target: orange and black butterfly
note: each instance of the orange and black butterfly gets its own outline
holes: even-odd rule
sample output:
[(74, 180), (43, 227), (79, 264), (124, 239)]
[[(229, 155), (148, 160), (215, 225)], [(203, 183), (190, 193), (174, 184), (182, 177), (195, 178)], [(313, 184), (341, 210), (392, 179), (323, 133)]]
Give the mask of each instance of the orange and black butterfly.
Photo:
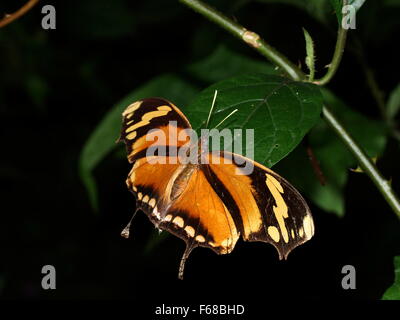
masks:
[[(159, 98), (148, 98), (129, 105), (123, 113), (123, 125), (121, 138), (126, 144), (129, 162), (134, 164), (125, 183), (136, 198), (137, 208), (142, 210), (158, 229), (168, 231), (186, 241), (186, 249), (182, 258), (179, 270), (179, 278), (183, 277), (184, 264), (192, 249), (198, 246), (210, 248), (219, 254), (227, 254), (231, 252), (240, 236), (247, 241), (259, 241), (271, 243), (278, 250), (280, 259), (287, 257), (291, 250), (310, 239), (314, 233), (314, 225), (310, 210), (302, 196), (290, 183), (268, 168), (243, 156), (225, 151), (204, 152), (201, 145), (204, 140), (200, 140), (200, 150), (195, 157), (202, 158), (196, 163), (181, 163), (177, 150), (189, 145), (189, 150), (193, 150), (187, 130), (192, 127), (184, 115), (172, 102)], [(166, 153), (148, 152), (153, 147), (168, 147)], [(129, 236), (130, 222), (121, 234), (125, 237)], [(244, 167), (253, 167), (252, 173), (244, 174)], [(157, 140), (161, 133), (166, 138)]]

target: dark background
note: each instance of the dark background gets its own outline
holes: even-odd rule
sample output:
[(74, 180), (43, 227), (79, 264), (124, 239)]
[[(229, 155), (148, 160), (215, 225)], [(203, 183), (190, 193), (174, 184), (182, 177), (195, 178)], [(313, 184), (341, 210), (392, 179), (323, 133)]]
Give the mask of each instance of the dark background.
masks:
[[(129, 219), (135, 205), (133, 197), (126, 189), (125, 178), (129, 170), (129, 162), (113, 153), (94, 171), (99, 190), (99, 212), (95, 213), (91, 208), (86, 191), (78, 176), (78, 158), (85, 141), (111, 106), (136, 87), (164, 72), (174, 72), (204, 88), (206, 84), (191, 78), (183, 70), (186, 65), (209, 54), (218, 42), (224, 41), (230, 48), (258, 59), (257, 54), (176, 1), (74, 1), (45, 2), (55, 6), (57, 11), (57, 29), (45, 31), (41, 27), (41, 3), (22, 18), (0, 30), (0, 116), (1, 126), (0, 299), (133, 299), (141, 303), (240, 303), (249, 305), (274, 299), (379, 299), (393, 281), (393, 256), (400, 254), (400, 223), (366, 175), (351, 173), (346, 188), (346, 215), (340, 218), (311, 206), (316, 224), (316, 235), (312, 240), (291, 253), (288, 261), (280, 262), (273, 246), (260, 243), (245, 243), (240, 240), (231, 255), (220, 256), (202, 248), (194, 250), (186, 266), (185, 281), (177, 280), (178, 265), (184, 249), (184, 242), (172, 236), (148, 251), (149, 240), (154, 237), (155, 229), (142, 212), (135, 218), (131, 239), (120, 238), (120, 232)], [(250, 3), (233, 14), (233, 1), (217, 1), (217, 7), (233, 16), (250, 29), (255, 30), (297, 63), (304, 54), (304, 42), (301, 27), (306, 26), (317, 42), (318, 62), (321, 66), (329, 62), (335, 41), (334, 15), (329, 23), (323, 25), (299, 9), (287, 5)], [(366, 59), (386, 95), (398, 82), (398, 19), (399, 9), (389, 9), (374, 1), (368, 1), (360, 12), (358, 36), (363, 46)], [(367, 115), (378, 118), (380, 114), (365, 82), (365, 76), (355, 55), (348, 51), (336, 77), (329, 86), (350, 105)], [(399, 194), (400, 150), (398, 142), (389, 139), (384, 155), (377, 163), (385, 176), (393, 178), (393, 185)], [(47, 264), (55, 265), (57, 272), (57, 289), (45, 291), (41, 287), (41, 267)], [(357, 271), (357, 289), (344, 291), (341, 286), (342, 265), (354, 265)], [(1, 1), (0, 13), (16, 11), (25, 1)], [(196, 37), (201, 32), (209, 33), (209, 37)]]

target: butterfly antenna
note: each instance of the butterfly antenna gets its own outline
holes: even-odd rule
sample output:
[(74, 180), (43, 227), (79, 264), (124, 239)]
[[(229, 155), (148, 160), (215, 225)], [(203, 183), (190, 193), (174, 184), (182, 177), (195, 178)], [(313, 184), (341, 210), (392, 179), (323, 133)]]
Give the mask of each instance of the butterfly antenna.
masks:
[(133, 219), (138, 211), (138, 209), (136, 209), (131, 218), (129, 222), (123, 230), (122, 229), (121, 236), (127, 239), (128, 237), (129, 239), (130, 229), (131, 223)]
[(209, 122), (214, 108), (217, 95), (218, 91), (216, 89), (214, 95), (212, 105), (209, 112), (206, 124), (206, 129), (208, 128)]
[(237, 109), (234, 110), (221, 121), (215, 126), (215, 129), (219, 127), (224, 122), (235, 113), (239, 110)]
[(186, 247), (182, 257), (181, 260), (179, 268), (178, 278), (181, 280), (183, 280), (183, 276), (184, 272), (185, 264), (190, 254), (194, 247), (193, 245), (186, 244)]

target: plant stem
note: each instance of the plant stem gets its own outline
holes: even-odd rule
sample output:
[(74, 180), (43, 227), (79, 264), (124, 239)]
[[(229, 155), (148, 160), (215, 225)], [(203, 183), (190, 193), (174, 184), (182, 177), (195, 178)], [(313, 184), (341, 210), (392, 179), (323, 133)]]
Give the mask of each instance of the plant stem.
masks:
[(398, 217), (400, 218), (400, 202), (397, 196), (394, 192), (391, 186), (390, 182), (383, 177), (378, 170), (375, 165), (365, 153), (363, 149), (355, 142), (349, 132), (346, 131), (346, 130), (332, 113), (330, 109), (325, 105), (322, 112), (324, 118), (329, 125), (337, 134), (345, 144), (350, 151), (353, 155), (358, 161), (360, 166), (367, 175), (369, 176)]
[(18, 10), (15, 12), (11, 14), (6, 14), (4, 18), (0, 20), (0, 28), (1, 28), (7, 25), (20, 17), (30, 10), (39, 0), (30, 0)]
[[(197, 0), (179, 0), (184, 4), (217, 24), (251, 46), (271, 62), (286, 71), (290, 78), (294, 80), (301, 80), (306, 81), (306, 76), (297, 66), (292, 63), (282, 54), (270, 46), (256, 34), (249, 31), (239, 24), (231, 20), (215, 9)], [(336, 133), (357, 160), (364, 171), (371, 179), (398, 217), (400, 218), (400, 201), (394, 192), (389, 182), (384, 179), (376, 167), (358, 144), (353, 139), (330, 110), (327, 106), (323, 106), (322, 114), (325, 120)], [(346, 36), (346, 31), (339, 26), (338, 38), (332, 62), (326, 75), (322, 78), (318, 84), (322, 85), (328, 82), (334, 75), (340, 63), (345, 44)]]
[(321, 85), (325, 85), (332, 79), (336, 72), (340, 64), (343, 54), (345, 46), (347, 35), (347, 30), (343, 28), (340, 24), (339, 27), (337, 39), (335, 49), (331, 63), (328, 66), (328, 70), (326, 74), (320, 79), (314, 81), (315, 84)]
[[(326, 74), (320, 79), (314, 81), (315, 84), (322, 85), (326, 85), (333, 77), (336, 73), (341, 61), (343, 54), (346, 42), (347, 34), (347, 30), (342, 27), (341, 21), (338, 21), (338, 33), (334, 52), (331, 63), (328, 66), (328, 70)], [(343, 0), (343, 7), (348, 4), (348, 0)]]
[(291, 78), (295, 80), (301, 80), (305, 78), (304, 73), (288, 59), (274, 48), (266, 43), (258, 34), (248, 30), (239, 24), (233, 21), (207, 4), (197, 0), (180, 0), (181, 2), (210, 20), (246, 43), (252, 47), (274, 64), (284, 70), (285, 73)]

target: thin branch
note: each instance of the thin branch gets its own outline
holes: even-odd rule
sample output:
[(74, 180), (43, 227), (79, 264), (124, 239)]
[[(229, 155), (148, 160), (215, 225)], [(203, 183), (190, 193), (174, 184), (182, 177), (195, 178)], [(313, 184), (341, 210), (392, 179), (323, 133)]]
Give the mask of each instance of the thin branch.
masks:
[(313, 150), (310, 145), (306, 144), (306, 151), (310, 162), (314, 172), (319, 181), (322, 186), (326, 185), (326, 180), (321, 168), (319, 162), (314, 153)]
[[(347, 29), (344, 29), (340, 21), (338, 21), (338, 30), (336, 44), (331, 63), (328, 66), (328, 70), (324, 76), (320, 79), (314, 81), (315, 84), (322, 85), (326, 85), (333, 77), (336, 73), (340, 64), (343, 54), (346, 43), (347, 33)], [(348, 4), (348, 0), (343, 0), (343, 7)]]
[[(209, 6), (198, 0), (179, 0), (184, 4), (217, 24), (251, 46), (274, 64), (281, 68), (294, 80), (301, 80), (306, 81), (306, 75), (296, 66), (292, 63), (282, 54), (265, 43), (257, 34), (247, 30), (243, 27), (225, 16)], [(357, 160), (365, 173), (369, 176), (395, 213), (400, 219), (400, 201), (394, 192), (389, 182), (384, 179), (376, 167), (362, 149), (353, 139), (330, 110), (327, 106), (323, 106), (323, 115), (325, 120), (336, 133)], [(329, 77), (325, 76), (324, 84), (335, 74), (341, 60), (346, 38), (346, 34), (340, 26), (333, 62), (328, 71)]]
[(330, 126), (338, 135), (346, 145), (355, 158), (358, 160), (359, 164), (362, 169), (371, 179), (380, 191), (388, 203), (399, 218), (400, 218), (400, 202), (397, 196), (394, 192), (391, 186), (390, 182), (383, 177), (378, 170), (375, 165), (360, 146), (356, 144), (352, 137), (340, 123), (335, 117), (326, 105), (323, 109), (323, 115), (327, 122)]
[(11, 14), (6, 14), (4, 18), (0, 20), (0, 28), (4, 27), (5, 26), (14, 21), (23, 15), (30, 10), (33, 6), (37, 4), (39, 0), (29, 0), (27, 3), (18, 10), (15, 12)]
[(347, 35), (347, 30), (339, 26), (338, 34), (334, 53), (332, 59), (331, 63), (328, 66), (328, 70), (325, 75), (321, 78), (317, 80), (314, 81), (315, 84), (322, 85), (326, 85), (333, 77), (336, 73), (340, 64), (343, 54), (345, 46)]
[(210, 20), (243, 41), (256, 50), (274, 64), (284, 70), (285, 73), (291, 78), (295, 80), (301, 80), (306, 77), (303, 72), (287, 58), (265, 42), (259, 35), (245, 28), (227, 17), (210, 6), (198, 0), (180, 0), (181, 2)]

